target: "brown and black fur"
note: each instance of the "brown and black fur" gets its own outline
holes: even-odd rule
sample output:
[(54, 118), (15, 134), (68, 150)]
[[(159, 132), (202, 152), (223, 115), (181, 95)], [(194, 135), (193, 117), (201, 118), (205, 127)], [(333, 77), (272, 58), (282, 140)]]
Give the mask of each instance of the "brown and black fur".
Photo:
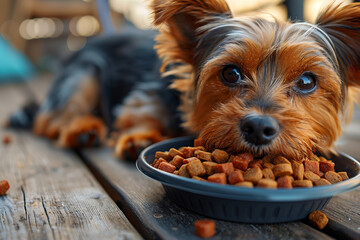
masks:
[[(152, 6), (154, 10), (155, 25), (160, 27), (161, 33), (157, 38), (158, 53), (164, 60), (164, 66), (180, 61), (186, 64), (171, 70), (171, 74), (179, 74), (180, 80), (175, 81), (172, 86), (183, 93), (181, 109), (184, 113), (185, 127), (199, 135), (208, 149), (220, 148), (235, 152), (250, 152), (258, 156), (265, 154), (282, 154), (290, 158), (300, 159), (308, 156), (314, 151), (328, 152), (341, 132), (340, 116), (352, 107), (353, 93), (360, 85), (359, 73), (360, 59), (360, 3), (327, 6), (318, 18), (316, 24), (281, 22), (275, 19), (271, 21), (260, 18), (246, 18), (234, 19), (225, 1), (221, 0), (154, 0)], [(280, 133), (268, 145), (255, 145), (247, 142), (239, 126), (242, 119), (250, 114), (270, 116), (280, 124)], [(316, 76), (317, 84), (316, 90), (309, 94), (297, 93), (293, 88), (295, 81), (305, 72), (310, 72)], [(237, 86), (228, 87), (221, 79), (220, 72), (228, 65), (236, 65), (245, 77)]]

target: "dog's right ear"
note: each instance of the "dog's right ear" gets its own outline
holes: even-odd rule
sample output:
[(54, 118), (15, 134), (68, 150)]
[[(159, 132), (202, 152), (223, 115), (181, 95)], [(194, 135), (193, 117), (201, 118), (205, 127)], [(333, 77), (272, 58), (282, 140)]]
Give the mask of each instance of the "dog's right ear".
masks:
[(159, 54), (163, 59), (165, 65), (179, 61), (187, 63), (193, 66), (200, 60), (199, 52), (196, 52), (196, 48), (198, 44), (201, 28), (206, 25), (224, 18), (229, 18), (232, 16), (229, 8), (225, 0), (153, 0), (152, 5), (151, 5), (154, 15), (154, 24), (160, 27), (162, 34), (159, 35), (157, 39), (158, 44), (156, 48), (157, 48)]

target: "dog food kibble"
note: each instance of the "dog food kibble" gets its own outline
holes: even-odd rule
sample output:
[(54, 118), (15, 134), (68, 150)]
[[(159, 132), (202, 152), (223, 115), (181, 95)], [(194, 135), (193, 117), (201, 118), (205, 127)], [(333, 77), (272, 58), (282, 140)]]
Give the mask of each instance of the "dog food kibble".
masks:
[(181, 156), (182, 158), (183, 154), (181, 151), (180, 151), (174, 148), (171, 148), (169, 151), (169, 155), (173, 158), (176, 156)]
[(257, 183), (261, 178), (262, 180), (263, 174), (260, 168), (259, 167), (255, 167), (253, 168), (249, 168), (244, 174), (244, 179), (247, 181), (251, 181), (249, 182)]
[(319, 175), (319, 162), (310, 160), (304, 160), (303, 162), (304, 166), (304, 170), (307, 171), (311, 171), (316, 174)]
[(342, 180), (345, 180), (349, 179), (349, 178), (346, 172), (339, 172), (337, 173), (341, 176)]
[(342, 177), (337, 173), (333, 171), (329, 171), (327, 172), (326, 172), (324, 176), (325, 176), (325, 180), (326, 179), (333, 184), (334, 183), (340, 182), (342, 181)]
[(159, 165), (158, 169), (162, 170), (169, 173), (173, 173), (176, 169), (177, 168), (173, 165), (167, 162), (161, 162)]
[(8, 144), (10, 144), (12, 140), (10, 136), (9, 135), (5, 135), (4, 137), (3, 135), (3, 143), (7, 145)]
[(198, 237), (205, 238), (209, 238), (215, 235), (216, 231), (216, 229), (215, 222), (211, 220), (207, 219), (202, 219), (194, 222), (195, 233)]
[(196, 157), (201, 160), (208, 161), (212, 161), (212, 154), (208, 152), (199, 150), (197, 150), (196, 152), (195, 150)]
[(254, 184), (252, 182), (244, 181), (245, 182), (240, 182), (235, 184), (235, 186), (245, 187), (252, 188), (254, 187)]
[(192, 176), (198, 176), (205, 175), (206, 173), (206, 171), (203, 165), (199, 159), (195, 159), (197, 160), (192, 161), (187, 164), (187, 170), (191, 177)]
[(0, 196), (5, 195), (8, 190), (10, 187), (9, 182), (6, 180), (0, 180)]
[(269, 179), (267, 179), (263, 178), (265, 179), (260, 179), (257, 184), (257, 187), (270, 188), (277, 188), (277, 182), (275, 180)]
[(211, 175), (215, 173), (214, 167), (218, 164), (217, 163), (208, 161), (202, 163), (206, 171), (207, 176), (208, 175)]
[(221, 149), (216, 149), (211, 152), (205, 150), (205, 148), (199, 144), (200, 140), (197, 139), (194, 143), (194, 147), (182, 147), (178, 149), (172, 148), (168, 151), (162, 152), (156, 152), (154, 162), (150, 165), (166, 172), (175, 174), (182, 177), (191, 178), (200, 181), (204, 181), (221, 184), (229, 184), (240, 187), (283, 188), (310, 188), (314, 186), (318, 186), (329, 185), (349, 179), (347, 172), (335, 172), (335, 163), (321, 156), (313, 155), (311, 159), (289, 159), (282, 156), (277, 156), (269, 155), (262, 158), (255, 158), (249, 153), (243, 153), (232, 155)]
[(293, 182), (293, 186), (296, 187), (313, 187), (313, 185), (312, 181), (308, 180), (296, 180)]
[(273, 171), (275, 177), (280, 177), (288, 175), (292, 175), (293, 174), (293, 170), (292, 169), (291, 164), (283, 163), (279, 164), (278, 164), (274, 166)]
[(277, 157), (273, 159), (272, 163), (276, 165), (278, 164), (282, 164), (286, 163), (287, 164), (291, 164), (289, 160), (282, 156), (277, 156)]
[(231, 162), (227, 162), (229, 163), (218, 164), (215, 166), (214, 167), (214, 171), (217, 173), (225, 173), (226, 175), (230, 175), (234, 170), (233, 164)]
[(229, 157), (228, 153), (225, 151), (219, 149), (215, 149), (211, 154), (212, 157), (215, 162), (220, 163), (224, 163), (228, 161)]
[(272, 169), (268, 168), (264, 168), (262, 171), (263, 173), (263, 177), (267, 179), (270, 179), (275, 180), (275, 177), (273, 173)]
[(293, 186), (292, 187), (293, 178), (289, 176), (282, 176), (284, 177), (279, 177), (277, 180), (277, 184), (278, 188), (292, 188)]
[(310, 171), (305, 171), (304, 174), (304, 178), (308, 180), (312, 180), (310, 181), (314, 182), (320, 179), (320, 176)]
[(232, 162), (235, 168), (245, 171), (247, 170), (249, 164), (253, 159), (252, 155), (247, 153), (243, 153), (245, 154), (239, 154), (235, 156), (232, 158)]
[(188, 172), (187, 168), (187, 164), (185, 164), (181, 166), (178, 172), (178, 174), (179, 176), (188, 177), (188, 178), (191, 177), (189, 173)]
[(245, 181), (244, 180), (243, 174), (241, 170), (237, 170), (233, 171), (230, 175), (229, 173), (228, 180), (229, 184), (235, 184), (241, 182)]
[(183, 165), (183, 162), (184, 158), (178, 155), (176, 155), (169, 163), (175, 166), (177, 170), (178, 169)]
[(208, 181), (210, 182), (222, 184), (226, 184), (226, 174), (224, 173), (216, 173), (208, 177)]
[(320, 171), (325, 173), (326, 172), (330, 171), (334, 171), (334, 166), (336, 165), (332, 162), (328, 161), (320, 161), (319, 163), (319, 167)]
[(312, 225), (321, 230), (322, 229), (327, 225), (329, 220), (325, 214), (320, 211), (314, 211), (310, 213), (308, 217), (309, 220)]
[(327, 180), (323, 178), (321, 178), (319, 179), (315, 181), (314, 180), (314, 185), (317, 186), (330, 185), (331, 183)]
[(304, 165), (300, 162), (296, 161), (292, 161), (292, 166), (294, 179), (299, 180), (303, 180), (304, 170)]

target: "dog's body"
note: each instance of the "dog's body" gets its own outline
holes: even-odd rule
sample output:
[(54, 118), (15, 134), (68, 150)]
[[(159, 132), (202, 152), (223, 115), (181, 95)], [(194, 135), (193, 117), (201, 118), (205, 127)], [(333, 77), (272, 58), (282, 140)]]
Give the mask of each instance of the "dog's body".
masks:
[[(258, 157), (268, 154), (280, 154), (293, 159), (300, 159), (311, 156), (314, 151), (328, 152), (341, 132), (340, 115), (352, 106), (353, 97), (352, 92), (360, 87), (360, 62), (360, 4), (328, 7), (319, 17), (316, 24), (304, 23), (285, 23), (256, 18), (233, 19), (225, 0), (153, 0), (152, 5), (156, 25), (161, 27), (155, 48), (163, 61), (164, 77), (173, 75), (177, 78), (171, 85), (171, 89), (167, 88), (172, 78), (161, 78), (158, 72), (160, 64), (153, 51), (146, 47), (146, 54), (141, 54), (134, 58), (132, 54), (136, 53), (132, 40), (125, 42), (131, 45), (120, 48), (131, 55), (110, 55), (111, 64), (102, 60), (89, 64), (97, 66), (80, 78), (90, 84), (83, 86), (77, 81), (73, 82), (80, 90), (67, 94), (58, 101), (54, 101), (66, 81), (57, 80), (35, 122), (34, 129), (37, 134), (60, 139), (61, 145), (70, 147), (90, 144), (78, 144), (82, 133), (94, 131), (103, 141), (105, 129), (101, 122), (83, 117), (91, 113), (98, 103), (104, 103), (101, 109), (106, 113), (112, 112), (120, 103), (119, 112), (112, 117), (104, 114), (108, 127), (114, 126), (121, 132), (116, 144), (116, 155), (121, 157), (130, 149), (134, 156), (138, 148), (159, 140), (173, 129), (179, 130), (180, 120), (176, 111), (180, 93), (180, 109), (185, 128), (201, 138), (205, 147), (210, 150), (216, 148), (225, 149), (231, 152), (250, 152)], [(148, 59), (150, 55), (154, 56), (144, 65), (149, 71), (137, 71), (144, 63), (138, 60)], [(92, 59), (90, 50), (85, 49), (83, 58), (85, 63)], [(107, 53), (115, 52), (120, 41), (114, 45), (108, 44)], [(112, 73), (105, 77), (101, 76), (108, 71)], [(116, 80), (124, 75), (126, 80)]]

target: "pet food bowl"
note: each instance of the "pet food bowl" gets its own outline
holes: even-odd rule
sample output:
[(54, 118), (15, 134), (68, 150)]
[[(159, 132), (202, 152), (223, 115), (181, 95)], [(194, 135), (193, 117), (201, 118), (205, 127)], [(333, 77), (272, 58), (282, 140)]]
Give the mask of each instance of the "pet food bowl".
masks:
[(179, 205), (190, 210), (205, 216), (217, 219), (247, 223), (276, 223), (293, 221), (305, 218), (313, 211), (323, 209), (330, 200), (332, 196), (352, 190), (360, 185), (360, 165), (355, 159), (342, 153), (337, 156), (330, 156), (334, 162), (336, 171), (346, 171), (350, 179), (335, 184), (310, 188), (278, 189), (249, 188), (205, 182), (179, 176), (162, 171), (155, 168), (150, 165), (153, 162), (156, 151), (166, 151), (173, 147), (178, 148), (185, 146), (193, 146), (193, 138), (189, 137), (182, 137), (165, 141), (152, 145), (144, 150), (137, 161), (137, 169), (147, 176), (162, 183), (164, 190), (169, 198)]

